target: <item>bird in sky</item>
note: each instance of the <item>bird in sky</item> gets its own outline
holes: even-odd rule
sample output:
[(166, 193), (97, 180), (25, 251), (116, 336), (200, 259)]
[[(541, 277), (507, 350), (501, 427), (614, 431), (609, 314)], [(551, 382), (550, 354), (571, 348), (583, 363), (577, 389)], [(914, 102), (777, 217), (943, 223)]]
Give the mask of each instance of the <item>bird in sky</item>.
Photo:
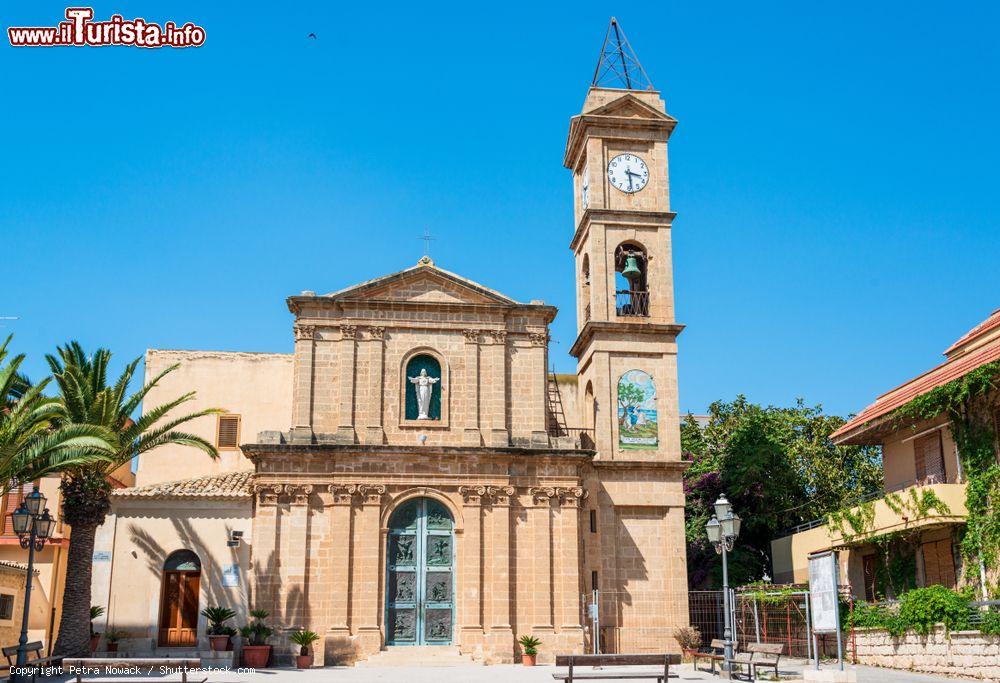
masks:
[(307, 37), (308, 38), (313, 39), (317, 39), (317, 35), (314, 33), (309, 33)]

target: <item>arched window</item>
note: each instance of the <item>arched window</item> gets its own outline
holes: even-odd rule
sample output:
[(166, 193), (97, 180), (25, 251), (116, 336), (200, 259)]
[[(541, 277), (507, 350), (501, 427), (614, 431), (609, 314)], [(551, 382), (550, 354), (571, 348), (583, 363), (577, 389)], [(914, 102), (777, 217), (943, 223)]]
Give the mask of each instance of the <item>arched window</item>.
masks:
[(634, 242), (624, 242), (616, 248), (615, 254), (616, 312), (618, 316), (649, 316), (648, 266), (648, 259), (646, 251), (642, 245)]
[(167, 557), (164, 563), (161, 596), (159, 633), (158, 642), (161, 647), (189, 647), (197, 644), (197, 633), (199, 609), (201, 564), (199, 557), (191, 550), (178, 550)]
[(437, 358), (429, 354), (419, 354), (410, 359), (406, 364), (405, 373), (405, 420), (441, 420), (441, 395), (442, 389), (441, 382), (442, 376), (441, 365)]

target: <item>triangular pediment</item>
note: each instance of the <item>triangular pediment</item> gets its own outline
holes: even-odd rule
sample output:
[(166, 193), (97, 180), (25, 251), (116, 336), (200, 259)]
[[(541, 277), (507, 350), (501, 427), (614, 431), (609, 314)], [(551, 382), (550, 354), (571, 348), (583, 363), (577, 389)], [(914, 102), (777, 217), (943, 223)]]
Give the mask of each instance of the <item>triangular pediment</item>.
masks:
[(669, 115), (644, 102), (634, 95), (626, 92), (624, 95), (595, 109), (586, 112), (587, 115), (610, 116), (625, 118), (632, 118), (655, 119), (669, 121), (674, 120)]
[(484, 286), (445, 270), (438, 268), (431, 263), (422, 263), (412, 268), (375, 279), (325, 296), (336, 299), (395, 301), (417, 303), (518, 305), (516, 301)]

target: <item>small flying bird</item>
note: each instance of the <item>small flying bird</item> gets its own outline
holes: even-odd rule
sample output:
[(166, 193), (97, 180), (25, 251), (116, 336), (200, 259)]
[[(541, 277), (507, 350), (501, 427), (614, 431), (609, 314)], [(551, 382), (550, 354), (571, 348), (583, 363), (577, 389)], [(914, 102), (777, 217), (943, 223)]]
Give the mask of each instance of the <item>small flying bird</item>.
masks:
[(314, 33), (309, 33), (307, 37), (307, 38), (312, 39), (317, 39), (317, 35)]

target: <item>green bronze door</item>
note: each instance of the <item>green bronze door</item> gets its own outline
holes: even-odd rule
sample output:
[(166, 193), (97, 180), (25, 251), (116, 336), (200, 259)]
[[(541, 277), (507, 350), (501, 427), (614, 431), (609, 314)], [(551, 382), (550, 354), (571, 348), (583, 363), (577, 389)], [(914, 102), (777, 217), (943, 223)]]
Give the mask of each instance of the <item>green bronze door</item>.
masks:
[(454, 525), (452, 516), (443, 504), (431, 499), (422, 498), (409, 501), (395, 511), (390, 520), (387, 553), (386, 614), (386, 639), (388, 645), (446, 645), (452, 643), (454, 602)]

